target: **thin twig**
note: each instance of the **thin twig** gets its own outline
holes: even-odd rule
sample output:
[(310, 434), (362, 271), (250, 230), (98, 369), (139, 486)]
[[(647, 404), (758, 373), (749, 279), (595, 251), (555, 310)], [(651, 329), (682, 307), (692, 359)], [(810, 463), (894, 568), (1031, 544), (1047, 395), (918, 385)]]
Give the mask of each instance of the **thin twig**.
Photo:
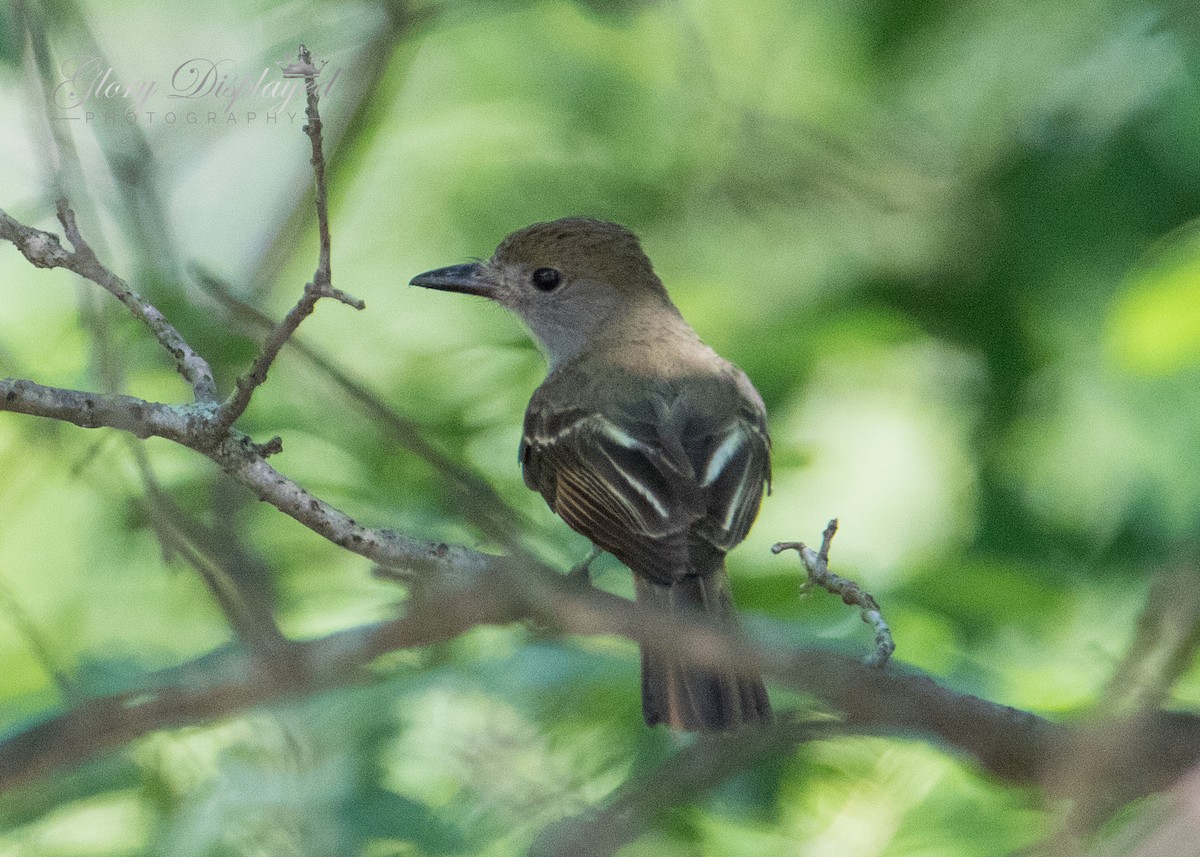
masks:
[(312, 150), (311, 163), (313, 167), (316, 187), (315, 198), (319, 235), (319, 261), (313, 280), (323, 292), (330, 289), (332, 280), (330, 251), (331, 241), (328, 217), (328, 207), (326, 181), (326, 166), (323, 151), (323, 126), (318, 107), (319, 98), (316, 79), (321, 71), (312, 64), (311, 52), (302, 44), (299, 48), (300, 63), (303, 67), (302, 75), (305, 79), (307, 122), (303, 129), (310, 139)]
[(322, 293), (312, 282), (305, 286), (303, 295), (298, 303), (292, 307), (279, 324), (274, 327), (266, 339), (258, 356), (248, 372), (236, 379), (234, 392), (220, 408), (213, 423), (213, 439), (221, 439), (247, 408), (255, 391), (265, 382), (269, 371), (279, 353), (305, 318), (311, 314)]
[(78, 687), (67, 674), (59, 660), (53, 653), (53, 649), (33, 620), (22, 607), (4, 582), (0, 581), (0, 612), (6, 613), (11, 623), (24, 640), (36, 659), (46, 671), (58, 689), (63, 704), (70, 704), (80, 701), (84, 696), (82, 689)]
[[(198, 573), (238, 639), (253, 652), (266, 653), (278, 649), (285, 638), (273, 618), (270, 602), (260, 593), (253, 593), (248, 584), (261, 562), (243, 551), (236, 538), (202, 522), (181, 508), (153, 477), (144, 458), (139, 462), (146, 496), (143, 505), (165, 551), (182, 558)], [(269, 575), (269, 570), (262, 569), (259, 576)]]
[(307, 121), (303, 129), (310, 139), (312, 151), (311, 163), (314, 171), (315, 187), (315, 206), (317, 215), (319, 236), (319, 252), (318, 265), (313, 278), (313, 285), (320, 290), (320, 296), (332, 298), (360, 310), (365, 308), (364, 302), (332, 286), (331, 261), (331, 243), (326, 176), (326, 165), (323, 149), (323, 123), (318, 110), (319, 97), (316, 79), (321, 70), (313, 64), (311, 53), (305, 45), (299, 45), (300, 68), (293, 66), (291, 73), (304, 76), (306, 84), (306, 113)]
[(0, 237), (13, 243), (33, 266), (44, 268), (65, 268), (101, 286), (117, 298), (149, 331), (174, 360), (176, 371), (191, 385), (197, 404), (217, 402), (217, 391), (211, 368), (206, 360), (193, 350), (176, 328), (168, 322), (161, 312), (101, 263), (80, 233), (74, 213), (66, 199), (59, 199), (57, 206), (58, 216), (73, 250), (64, 249), (57, 235), (22, 224), (0, 209)]
[(270, 369), (281, 350), (305, 319), (310, 315), (321, 298), (330, 297), (356, 309), (365, 309), (365, 302), (332, 287), (330, 241), (325, 161), (323, 156), (322, 123), (318, 108), (319, 99), (316, 79), (321, 70), (312, 64), (311, 52), (302, 44), (299, 48), (299, 62), (288, 66), (284, 76), (304, 78), (306, 82), (307, 104), (307, 122), (303, 129), (311, 141), (319, 238), (319, 260), (312, 281), (306, 284), (300, 299), (268, 336), (250, 370), (237, 379), (234, 393), (222, 405), (213, 424), (213, 438), (220, 439), (246, 410), (256, 389), (264, 383)]
[(875, 630), (874, 650), (864, 661), (869, 666), (882, 667), (888, 662), (895, 649), (895, 644), (890, 630), (874, 597), (854, 581), (832, 573), (828, 566), (828, 557), (832, 540), (837, 531), (838, 519), (832, 519), (824, 530), (820, 550), (815, 552), (802, 542), (780, 542), (771, 547), (772, 553), (778, 554), (785, 550), (797, 550), (807, 573), (807, 578), (800, 588), (802, 594), (818, 586), (833, 594), (838, 595), (846, 604), (860, 606), (863, 621)]
[[(427, 438), (428, 429), (397, 411), (394, 407), (338, 366), (332, 358), (309, 344), (298, 334), (288, 340), (290, 347), (335, 383), (376, 422), (384, 427), (394, 442), (423, 460), (438, 473), (454, 507), (460, 510), (487, 536), (501, 543), (511, 539), (515, 523), (526, 523), (526, 514), (508, 504), (487, 481), (469, 467), (446, 454)], [(275, 322), (259, 309), (233, 293), (227, 283), (208, 272), (197, 269), (193, 273), (204, 290), (228, 309), (233, 317), (261, 329), (272, 330)]]

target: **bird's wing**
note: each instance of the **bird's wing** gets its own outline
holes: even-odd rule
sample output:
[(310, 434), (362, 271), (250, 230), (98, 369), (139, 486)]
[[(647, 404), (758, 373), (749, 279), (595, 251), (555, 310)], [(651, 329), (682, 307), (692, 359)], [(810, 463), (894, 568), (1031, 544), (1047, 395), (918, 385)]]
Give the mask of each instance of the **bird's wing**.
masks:
[(695, 534), (724, 552), (730, 550), (745, 538), (758, 513), (765, 487), (770, 490), (770, 443), (760, 412), (747, 409), (726, 425), (724, 431), (711, 436), (699, 447), (689, 451), (704, 498), (705, 514), (697, 523)]
[(694, 479), (690, 463), (664, 447), (653, 424), (636, 420), (611, 418), (592, 409), (576, 408), (553, 411), (532, 406), (527, 414), (520, 454), (526, 485), (542, 494), (550, 506), (566, 523), (637, 572), (662, 583), (670, 583), (687, 573), (689, 528), (703, 511), (703, 500)]

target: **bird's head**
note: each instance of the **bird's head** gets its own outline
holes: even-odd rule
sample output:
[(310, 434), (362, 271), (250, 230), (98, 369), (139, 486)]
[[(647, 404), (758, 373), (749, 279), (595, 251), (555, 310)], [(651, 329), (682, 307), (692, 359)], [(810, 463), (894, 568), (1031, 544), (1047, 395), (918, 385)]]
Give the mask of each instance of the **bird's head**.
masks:
[(506, 236), (489, 260), (432, 270), (413, 278), (411, 285), (488, 297), (515, 312), (527, 325), (555, 365), (571, 358), (618, 312), (646, 300), (672, 306), (635, 234), (617, 223), (574, 217), (532, 225)]

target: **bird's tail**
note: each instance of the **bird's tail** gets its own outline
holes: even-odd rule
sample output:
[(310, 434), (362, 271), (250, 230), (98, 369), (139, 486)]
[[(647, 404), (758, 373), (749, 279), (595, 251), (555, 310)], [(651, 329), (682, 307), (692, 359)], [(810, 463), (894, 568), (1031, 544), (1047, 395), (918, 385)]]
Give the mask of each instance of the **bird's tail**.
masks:
[[(728, 730), (744, 724), (769, 720), (772, 713), (762, 677), (734, 664), (718, 668), (693, 665), (676, 655), (664, 654), (643, 646), (641, 650), (643, 715), (648, 726), (662, 723), (679, 730)], [(659, 584), (641, 575), (635, 575), (638, 602), (652, 606), (666, 614), (694, 615), (701, 614), (721, 625), (736, 626), (736, 620), (729, 593), (728, 579), (722, 564), (715, 571), (702, 575), (689, 575), (670, 585)]]

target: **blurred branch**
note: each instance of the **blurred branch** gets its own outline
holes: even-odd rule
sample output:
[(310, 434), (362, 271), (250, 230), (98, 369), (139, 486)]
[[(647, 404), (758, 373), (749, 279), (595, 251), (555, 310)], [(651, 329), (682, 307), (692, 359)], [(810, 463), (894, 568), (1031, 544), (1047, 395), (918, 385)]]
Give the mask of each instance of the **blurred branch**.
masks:
[(242, 547), (236, 533), (228, 528), (207, 525), (181, 507), (157, 482), (143, 456), (138, 456), (146, 496), (141, 504), (168, 558), (173, 554), (182, 557), (200, 576), (240, 642), (254, 653), (271, 653), (286, 640), (274, 620), (272, 599), (255, 582), (269, 578), (270, 570), (263, 567), (264, 563)]
[[(1200, 839), (1200, 765), (1190, 771), (1172, 788), (1169, 805), (1147, 813), (1154, 822), (1153, 829), (1141, 831), (1145, 833), (1136, 847), (1125, 845), (1119, 853), (1119, 857), (1175, 857), (1194, 853), (1196, 844)], [(1118, 853), (1113, 849), (1098, 849), (1090, 853), (1090, 857), (1118, 857)]]
[[(14, 22), (33, 74), (25, 75), (32, 89), (29, 105), (37, 110), (45, 150), (42, 155), (53, 189), (51, 199), (67, 195), (67, 190), (82, 194), (85, 171), (65, 122), (51, 114), (55, 87), (63, 81), (62, 56), (55, 58), (55, 46), (69, 46), (65, 52), (68, 63), (84, 57), (94, 58), (99, 68), (113, 67), (78, 0), (57, 0), (53, 2), (15, 2)], [(138, 251), (137, 263), (150, 281), (142, 290), (153, 295), (157, 285), (176, 282), (179, 270), (177, 249), (169, 234), (169, 222), (157, 178), (157, 162), (140, 121), (98, 122), (88, 124), (112, 178), (111, 188), (124, 202), (119, 206), (128, 245)], [(83, 198), (76, 200), (76, 210), (88, 211), (89, 206)]]
[(1110, 680), (1099, 708), (1115, 714), (1134, 713), (1158, 707), (1165, 703), (1173, 686), (1194, 662), (1200, 643), (1200, 572), (1193, 563), (1187, 562), (1178, 568), (1162, 571), (1154, 577), (1146, 603), (1139, 617), (1134, 638)]
[(392, 650), (430, 644), (455, 637), (480, 621), (507, 620), (505, 599), (481, 599), (479, 587), (446, 594), (427, 603), (430, 608), (393, 621), (354, 628), (309, 642), (283, 642), (265, 659), (239, 647), (227, 647), (196, 660), (152, 675), (147, 688), (91, 700), (0, 742), (0, 791), (11, 789), (40, 776), (87, 761), (100, 752), (122, 746), (155, 730), (204, 721), (284, 698), (363, 683), (372, 678), (364, 668), (374, 657)]
[(57, 687), (61, 698), (64, 702), (72, 703), (80, 699), (82, 695), (53, 653), (53, 649), (31, 617), (26, 612), (9, 589), (8, 585), (0, 578), (0, 614), (4, 614)]
[(317, 692), (370, 679), (364, 667), (384, 652), (431, 645), (461, 635), (473, 627), (533, 619), (566, 634), (617, 634), (690, 657), (699, 663), (747, 660), (763, 664), (772, 677), (825, 701), (856, 727), (908, 731), (920, 728), (973, 755), (995, 774), (1018, 782), (1036, 781), (1048, 752), (1066, 730), (1030, 715), (950, 691), (921, 676), (868, 668), (846, 655), (809, 649), (772, 649), (699, 621), (668, 622), (656, 611), (602, 591), (577, 587), (547, 569), (527, 568), (519, 571), (538, 578), (539, 594), (536, 603), (520, 596), (505, 580), (514, 570), (505, 558), (493, 557), (487, 573), (475, 576), (470, 586), (419, 589), (403, 618), (354, 628), (311, 641), (285, 643), (272, 653), (273, 660), (291, 668), (265, 671), (242, 649), (228, 648), (153, 676), (148, 688), (90, 701), (0, 743), (0, 790), (44, 772), (79, 762), (152, 731), (224, 715), (283, 697)]
[[(353, 628), (311, 641), (281, 643), (266, 660), (238, 648), (227, 648), (184, 665), (155, 674), (146, 688), (90, 701), (40, 723), (0, 743), (0, 790), (10, 789), (34, 777), (84, 761), (155, 730), (212, 719), (283, 698), (311, 694), (372, 680), (369, 663), (386, 652), (427, 646), (459, 636), (475, 627), (531, 620), (563, 634), (617, 634), (701, 664), (745, 663), (762, 666), (768, 677), (817, 700), (841, 718), (841, 731), (923, 736), (970, 756), (988, 773), (1013, 784), (1043, 783), (1077, 733), (1073, 728), (943, 687), (927, 676), (893, 667), (873, 668), (848, 655), (815, 649), (768, 646), (698, 620), (667, 621), (655, 610), (599, 590), (580, 587), (541, 566), (516, 566), (507, 558), (491, 557), (483, 573), (458, 586), (436, 577), (423, 579), (403, 618)], [(807, 739), (816, 727), (783, 715), (768, 728), (706, 738), (682, 760), (667, 763), (668, 770), (685, 769), (693, 790), (713, 786), (759, 753)], [(1159, 789), (1200, 758), (1200, 717), (1177, 715), (1161, 720), (1149, 746), (1161, 751), (1131, 761), (1121, 775), (1131, 797)], [(515, 574), (537, 582), (524, 593), (508, 583)], [(635, 782), (615, 798), (616, 803), (641, 787)], [(702, 747), (725, 748), (708, 760)]]
[[(1111, 815), (1113, 811), (1139, 795), (1137, 782), (1130, 783), (1124, 773), (1151, 758), (1175, 771), (1196, 763), (1185, 734), (1192, 715), (1160, 709), (1169, 701), (1170, 690), (1194, 662), (1200, 642), (1200, 576), (1191, 563), (1158, 574), (1153, 581), (1132, 640), (1091, 716), (1077, 727), (1071, 741), (1049, 777), (1055, 791), (1073, 798), (1063, 826), (1052, 840), (1053, 853), (1068, 853), (1087, 840)], [(1181, 746), (1174, 747), (1175, 736), (1180, 735)]]
[(845, 726), (831, 721), (820, 722), (783, 714), (770, 729), (748, 729), (729, 734), (700, 734), (694, 743), (671, 756), (658, 765), (631, 778), (599, 810), (590, 810), (548, 826), (539, 835), (528, 853), (537, 857), (597, 857), (614, 854), (650, 829), (673, 807), (695, 802), (698, 797), (732, 775), (766, 758), (788, 757), (801, 743), (844, 734)]

